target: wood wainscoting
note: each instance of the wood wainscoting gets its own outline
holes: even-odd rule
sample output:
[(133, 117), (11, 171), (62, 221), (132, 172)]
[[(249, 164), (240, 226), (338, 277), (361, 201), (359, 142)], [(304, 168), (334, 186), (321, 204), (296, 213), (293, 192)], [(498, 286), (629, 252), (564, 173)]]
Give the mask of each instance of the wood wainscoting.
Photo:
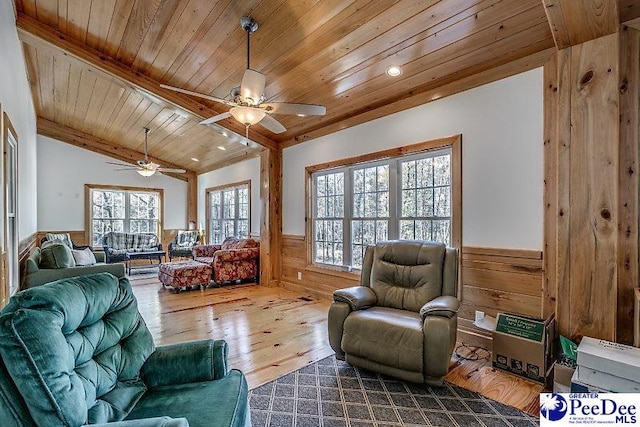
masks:
[[(360, 278), (359, 273), (352, 273), (334, 270), (327, 268), (322, 268), (307, 264), (307, 247), (304, 236), (300, 235), (283, 235), (282, 240), (282, 250), (281, 254), (282, 268), (280, 285), (288, 289), (308, 294), (317, 297), (331, 300), (333, 291), (344, 287), (355, 286), (359, 284)], [(299, 280), (298, 273), (302, 274)]]
[[(542, 252), (533, 250), (469, 247), (462, 247), (461, 267), (460, 278), (462, 286), (462, 305), (458, 318), (458, 340), (471, 345), (477, 345), (491, 349), (491, 333), (474, 326), (475, 311), (478, 310), (495, 317), (499, 311), (538, 317), (542, 315), (542, 287), (543, 283)], [(300, 235), (283, 235), (281, 284), (285, 288), (305, 293), (317, 297), (331, 299), (333, 291), (339, 288), (358, 285), (360, 277), (358, 273), (352, 273), (317, 267), (307, 263), (305, 237)], [(301, 272), (301, 279), (297, 278)]]
[[(36, 232), (19, 242), (18, 249), (18, 254), (19, 274), (20, 284), (18, 288), (20, 291), (22, 288), (22, 279), (24, 272), (26, 260), (37, 245), (38, 241), (39, 233)], [(7, 270), (6, 261), (6, 253), (2, 250), (1, 257), (1, 262), (2, 266), (1, 268), (3, 281), (2, 286), (3, 292), (0, 304), (0, 308), (6, 304), (10, 295), (6, 294), (8, 289), (7, 282), (8, 278), (6, 276)]]
[(462, 304), (458, 317), (458, 340), (467, 344), (478, 345), (491, 349), (491, 333), (473, 325), (476, 310), (482, 311), (487, 315), (495, 317), (499, 311), (538, 317), (542, 316), (542, 292), (543, 280), (542, 251), (495, 248), (463, 247), (461, 263)]

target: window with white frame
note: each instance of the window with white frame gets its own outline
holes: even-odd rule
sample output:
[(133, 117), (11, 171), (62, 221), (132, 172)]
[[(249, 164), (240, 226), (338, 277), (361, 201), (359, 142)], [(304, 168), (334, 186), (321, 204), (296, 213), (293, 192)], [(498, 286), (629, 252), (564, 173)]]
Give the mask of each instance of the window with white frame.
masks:
[(160, 192), (140, 189), (94, 188), (90, 188), (89, 195), (91, 203), (90, 209), (91, 241), (93, 246), (102, 246), (102, 236), (110, 231), (134, 233), (154, 233), (160, 237), (160, 217), (162, 198)]
[(219, 187), (207, 190), (207, 234), (209, 244), (220, 244), (228, 237), (245, 238), (249, 236), (250, 213), (250, 182), (244, 182), (223, 187)]
[(379, 241), (393, 239), (412, 239), (438, 241), (452, 246), (453, 193), (452, 146), (445, 146), (404, 156), (342, 166), (311, 172), (312, 242), (313, 263), (348, 268), (361, 269), (366, 247)]

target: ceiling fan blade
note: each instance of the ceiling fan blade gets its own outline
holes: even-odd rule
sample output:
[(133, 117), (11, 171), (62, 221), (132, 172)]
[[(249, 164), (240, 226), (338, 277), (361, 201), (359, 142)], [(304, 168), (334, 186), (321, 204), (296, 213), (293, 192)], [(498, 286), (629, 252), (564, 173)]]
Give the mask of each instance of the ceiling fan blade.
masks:
[(261, 108), (266, 108), (267, 112), (274, 114), (294, 114), (302, 116), (310, 116), (314, 115), (321, 116), (326, 114), (326, 107), (322, 105), (306, 104), (279, 102), (267, 102), (260, 105)]
[(137, 168), (137, 166), (131, 164), (119, 163), (106, 161), (105, 163), (107, 164), (119, 166), (124, 167)]
[(219, 114), (215, 116), (211, 117), (200, 122), (198, 124), (205, 125), (217, 122), (224, 119), (231, 117), (231, 113), (227, 112), (225, 113)]
[(186, 173), (186, 169), (168, 168), (158, 167), (160, 168), (154, 169), (158, 172), (173, 173), (179, 174)]
[(250, 105), (257, 105), (259, 102), (264, 92), (265, 84), (265, 76), (259, 72), (246, 68), (242, 81), (240, 92), (242, 99)]
[(262, 126), (268, 130), (276, 134), (284, 133), (286, 129), (281, 123), (271, 116), (266, 115), (257, 123)]
[(224, 104), (230, 106), (235, 106), (236, 104), (234, 102), (224, 99), (192, 91), (171, 86), (164, 84), (159, 85), (163, 88), (182, 93), (210, 100), (216, 102)]
[(115, 171), (133, 171), (140, 170), (139, 168), (133, 167), (131, 168), (123, 168), (115, 169)]

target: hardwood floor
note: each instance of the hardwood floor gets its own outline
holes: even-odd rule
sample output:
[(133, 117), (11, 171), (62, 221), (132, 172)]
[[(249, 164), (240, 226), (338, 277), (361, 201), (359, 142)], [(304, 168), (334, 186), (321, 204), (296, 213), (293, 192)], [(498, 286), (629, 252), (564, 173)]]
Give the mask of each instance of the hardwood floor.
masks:
[[(327, 339), (327, 313), (330, 302), (280, 288), (269, 288), (252, 284), (236, 285), (175, 293), (162, 287), (156, 278), (138, 278), (134, 275), (131, 281), (140, 309), (157, 345), (210, 338), (226, 340), (229, 346), (229, 366), (243, 370), (251, 389), (311, 363), (333, 354)], [(445, 378), (449, 382), (480, 393), (490, 398), (536, 415), (538, 414), (539, 396), (543, 386), (492, 369), (488, 360), (471, 361), (459, 360), (454, 356), (451, 363), (451, 369)], [(468, 350), (459, 350), (462, 355), (469, 355)]]

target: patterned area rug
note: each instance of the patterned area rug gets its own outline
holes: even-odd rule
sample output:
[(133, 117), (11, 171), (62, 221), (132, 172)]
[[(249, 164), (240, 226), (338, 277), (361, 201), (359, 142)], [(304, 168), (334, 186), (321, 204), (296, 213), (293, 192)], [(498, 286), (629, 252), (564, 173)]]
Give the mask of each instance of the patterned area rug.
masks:
[(351, 366), (331, 356), (250, 391), (251, 418), (253, 427), (348, 427), (381, 426), (457, 426), (464, 427), (487, 426), (538, 426), (538, 420), (525, 413), (482, 396), (476, 393), (447, 383), (442, 387), (433, 387), (408, 383)]

